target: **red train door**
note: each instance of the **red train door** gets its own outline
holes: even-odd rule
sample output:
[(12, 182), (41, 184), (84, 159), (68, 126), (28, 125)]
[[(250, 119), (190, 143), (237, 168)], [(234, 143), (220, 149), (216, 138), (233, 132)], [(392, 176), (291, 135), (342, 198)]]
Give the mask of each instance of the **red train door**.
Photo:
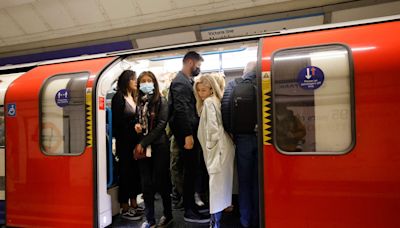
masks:
[(262, 60), (263, 140), (262, 164), (263, 162), (264, 214), (266, 228), (285, 227), (309, 228), (330, 227), (400, 227), (398, 216), (400, 208), (400, 146), (398, 139), (400, 104), (400, 87), (398, 81), (398, 62), (400, 21), (383, 23), (271, 37), (262, 40)]
[(98, 59), (40, 66), (28, 72), (19, 78), (10, 86), (5, 98), (7, 135), (6, 140), (6, 222), (8, 226), (25, 227), (92, 227), (97, 225), (97, 220), (96, 153), (93, 149), (92, 112), (92, 86), (94, 78), (115, 58)]

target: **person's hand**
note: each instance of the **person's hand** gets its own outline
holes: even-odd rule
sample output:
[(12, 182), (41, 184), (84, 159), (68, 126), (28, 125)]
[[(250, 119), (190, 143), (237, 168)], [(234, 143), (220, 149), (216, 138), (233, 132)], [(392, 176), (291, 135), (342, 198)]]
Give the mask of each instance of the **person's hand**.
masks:
[(142, 128), (141, 124), (135, 124), (135, 128), (134, 126), (136, 133), (140, 134), (138, 133), (142, 133)]
[(134, 150), (134, 159), (137, 160), (142, 158), (146, 156), (145, 155), (144, 149), (141, 144), (137, 144), (137, 145)]
[(192, 135), (188, 135), (190, 136), (186, 136), (185, 139), (185, 143), (184, 148), (188, 150), (192, 149), (194, 144), (194, 140)]

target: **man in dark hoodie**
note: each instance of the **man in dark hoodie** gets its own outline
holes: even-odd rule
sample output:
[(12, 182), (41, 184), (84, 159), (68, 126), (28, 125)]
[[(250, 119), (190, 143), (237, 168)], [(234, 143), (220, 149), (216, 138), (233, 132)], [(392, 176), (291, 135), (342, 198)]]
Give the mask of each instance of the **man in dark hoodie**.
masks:
[(202, 215), (197, 209), (194, 198), (196, 173), (199, 161), (200, 146), (197, 137), (197, 133), (199, 122), (199, 118), (196, 111), (196, 100), (193, 91), (193, 78), (200, 73), (200, 68), (203, 58), (197, 52), (191, 51), (184, 56), (182, 70), (177, 75), (171, 83), (169, 97), (170, 116), (171, 118), (169, 124), (178, 146), (180, 150), (180, 156), (183, 160), (184, 168), (183, 201), (185, 211), (184, 216), (184, 220), (188, 222), (201, 223), (209, 223), (209, 215)]
[[(239, 185), (239, 202), (240, 220), (242, 227), (258, 227), (259, 210), (258, 189), (258, 150), (257, 143), (256, 126), (250, 126), (254, 131), (254, 133), (244, 134), (236, 134), (228, 131), (232, 130), (231, 115), (232, 115), (231, 102), (234, 88), (238, 85), (234, 79), (227, 84), (221, 104), (222, 117), (225, 130), (233, 135), (236, 146), (236, 151), (237, 169)], [(249, 62), (246, 66), (243, 73), (242, 79), (247, 80), (254, 81), (256, 77), (256, 62)]]

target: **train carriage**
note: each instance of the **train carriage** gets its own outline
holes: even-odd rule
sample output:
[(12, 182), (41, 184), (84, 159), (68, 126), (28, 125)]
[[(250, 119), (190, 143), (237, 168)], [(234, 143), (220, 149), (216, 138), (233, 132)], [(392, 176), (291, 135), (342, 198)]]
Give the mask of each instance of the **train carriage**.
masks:
[(398, 16), (379, 20), (297, 30), (283, 31), (277, 35), (267, 35), (173, 46), (165, 48), (107, 54), (82, 60), (46, 62), (39, 64), (20, 76), (7, 89), (4, 104), (6, 134), (5, 147), (6, 185), (6, 225), (20, 227), (69, 227), (73, 226), (104, 227), (112, 224), (112, 217), (118, 210), (115, 193), (117, 188), (113, 172), (112, 123), (109, 108), (115, 82), (122, 71), (129, 68), (138, 72), (150, 70), (155, 73), (163, 90), (167, 90), (171, 79), (181, 66), (181, 58), (187, 50), (196, 50), (204, 56), (203, 71), (224, 71), (227, 81), (239, 76), (248, 61), (257, 61), (258, 93), (259, 183), (260, 193), (260, 227), (400, 227), (397, 215), (400, 208), (400, 150), (397, 134), (400, 123), (396, 118), (400, 113), (400, 90), (396, 75), (397, 55), (400, 47), (397, 37), (400, 30)]

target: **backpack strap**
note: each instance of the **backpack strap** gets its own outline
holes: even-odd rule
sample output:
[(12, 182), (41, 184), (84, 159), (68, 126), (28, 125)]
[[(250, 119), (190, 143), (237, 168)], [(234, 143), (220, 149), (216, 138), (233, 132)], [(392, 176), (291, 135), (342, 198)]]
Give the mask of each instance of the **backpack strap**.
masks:
[(244, 81), (245, 80), (241, 77), (237, 78), (234, 79), (236, 85)]

